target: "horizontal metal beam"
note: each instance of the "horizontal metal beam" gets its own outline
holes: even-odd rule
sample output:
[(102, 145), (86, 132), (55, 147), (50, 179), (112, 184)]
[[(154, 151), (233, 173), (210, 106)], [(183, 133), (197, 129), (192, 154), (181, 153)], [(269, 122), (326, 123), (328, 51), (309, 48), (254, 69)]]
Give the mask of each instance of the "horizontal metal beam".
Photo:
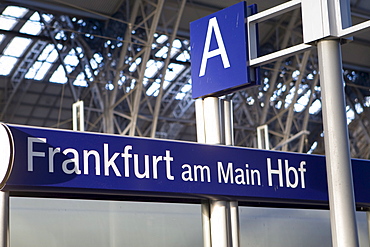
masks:
[(303, 52), (314, 48), (315, 47), (310, 45), (304, 44), (300, 44), (288, 48), (259, 57), (250, 60), (249, 62), (249, 66), (259, 66), (270, 63), (278, 59), (281, 59), (287, 57), (292, 56), (298, 53), (302, 53)]
[(288, 12), (293, 10), (299, 8), (301, 4), (301, 0), (292, 0), (274, 7), (258, 13), (254, 14), (247, 18), (248, 24), (251, 23), (258, 23), (270, 19)]
[(272, 150), (276, 150), (284, 145), (285, 145), (294, 140), (303, 135), (307, 135), (311, 133), (310, 132), (306, 130), (303, 130), (301, 131), (290, 138), (284, 141), (279, 143), (278, 145), (273, 148), (272, 149)]

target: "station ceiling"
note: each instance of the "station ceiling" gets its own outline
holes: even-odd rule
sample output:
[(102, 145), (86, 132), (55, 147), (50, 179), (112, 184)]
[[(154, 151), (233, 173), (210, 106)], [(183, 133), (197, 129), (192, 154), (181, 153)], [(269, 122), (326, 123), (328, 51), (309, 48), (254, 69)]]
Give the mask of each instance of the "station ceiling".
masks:
[[(125, 1), (123, 0), (111, 0), (107, 1), (95, 0), (11, 0), (6, 0), (3, 2), (18, 4), (24, 6), (56, 13), (60, 13), (85, 17), (89, 18), (108, 19), (113, 16)], [(189, 34), (189, 23), (193, 21), (208, 15), (214, 12), (232, 5), (240, 1), (237, 0), (226, 1), (202, 0), (195, 1), (190, 0), (186, 4), (179, 28), (178, 33), (188, 38)], [(370, 72), (370, 56), (365, 56), (362, 54), (369, 54), (370, 50), (368, 46), (370, 39), (370, 31), (356, 37), (353, 42), (343, 47), (343, 63), (347, 66), (353, 68), (363, 68)], [(354, 24), (370, 18), (370, 2), (365, 0), (350, 0), (351, 4), (352, 20)], [(257, 4), (259, 12), (288, 1), (280, 0), (269, 1), (261, 0), (254, 0), (246, 2), (249, 4)], [(169, 6), (176, 4), (177, 0), (168, 0), (165, 4)], [(261, 33), (262, 38), (267, 34)], [(169, 15), (173, 14), (170, 11)]]
[[(145, 69), (143, 92), (137, 120), (133, 121), (133, 90), (139, 72), (141, 53), (128, 57), (129, 71), (122, 74), (118, 84), (121, 91), (115, 92), (111, 82), (118, 73), (114, 69), (116, 61), (119, 62), (119, 53), (111, 47), (119, 47), (123, 44), (124, 28), (131, 24), (127, 18), (131, 13), (135, 1), (120, 0), (0, 0), (1, 12), (10, 6), (18, 6), (24, 9), (24, 13), (16, 17), (6, 15), (2, 18), (15, 20), (11, 27), (0, 27), (0, 34), (2, 38), (0, 45), (0, 95), (1, 103), (0, 121), (49, 127), (71, 128), (71, 105), (78, 99), (84, 98), (88, 111), (87, 130), (105, 132), (128, 134), (132, 122), (136, 123), (138, 127), (134, 135), (150, 136), (153, 119), (158, 118), (156, 137), (196, 141), (194, 108), (190, 93), (189, 23), (238, 2), (234, 0), (229, 1), (211, 0), (189, 0), (185, 2), (168, 68), (163, 68), (166, 58), (164, 46), (168, 45), (181, 0), (166, 0), (161, 11), (150, 57)], [(256, 129), (259, 125), (268, 124), (276, 147), (282, 147), (285, 142), (307, 130), (312, 133), (299, 143), (306, 148), (297, 148), (298, 142), (289, 144), (288, 151), (308, 151), (316, 141), (318, 153), (323, 153), (321, 119), (317, 104), (320, 97), (320, 90), (316, 90), (311, 102), (307, 95), (314, 90), (307, 81), (314, 81), (318, 72), (315, 50), (309, 56), (307, 64), (301, 55), (283, 62), (280, 67), (275, 64), (268, 65), (263, 68), (265, 86), (258, 91), (254, 89), (234, 95), (235, 105), (235, 133), (237, 145), (256, 147)], [(349, 111), (352, 115), (350, 127), (353, 139), (362, 138), (354, 150), (370, 144), (370, 126), (366, 112), (370, 101), (370, 86), (366, 76), (360, 76), (358, 83), (354, 83), (348, 93), (353, 102), (348, 103)], [(283, 46), (283, 37), (291, 38), (288, 45), (303, 41), (299, 17), (291, 30), (286, 29), (293, 18), (293, 13), (289, 13), (261, 24), (259, 33), (262, 52), (270, 52)], [(362, 72), (370, 74), (370, 32), (364, 32), (342, 46), (343, 64), (351, 84)], [(351, 0), (352, 23), (356, 24), (370, 19), (370, 2), (366, 0)], [(154, 114), (155, 103), (162, 71), (167, 71), (165, 79), (165, 88), (159, 114)], [(258, 11), (263, 11), (285, 2), (281, 0), (268, 1), (264, 0), (247, 1), (248, 4), (257, 4)], [(108, 123), (104, 120), (109, 102), (114, 111), (114, 126), (107, 128)], [(33, 24), (42, 23), (35, 15), (36, 11), (44, 22), (38, 30), (22, 26), (29, 21)], [(143, 12), (151, 10), (157, 1), (149, 0), (142, 0), (143, 6), (149, 6)], [(95, 39), (88, 40), (89, 35), (83, 27), (86, 23), (91, 26)], [(135, 21), (144, 23), (155, 15), (155, 9), (152, 15), (138, 17)], [(369, 152), (353, 151), (354, 156), (368, 158)], [(100, 44), (107, 48), (100, 57), (95, 52)], [(298, 97), (293, 96), (294, 87), (298, 88), (297, 80), (301, 80)], [(289, 106), (295, 104), (293, 118), (288, 118)], [(261, 116), (268, 101), (270, 109), (263, 118)], [(15, 37), (19, 42), (12, 48), (8, 46)], [(301, 124), (306, 115), (310, 119), (308, 126)], [(267, 88), (276, 86), (274, 94)], [(290, 132), (284, 125), (293, 125)], [(302, 63), (306, 64), (306, 68), (300, 68)], [(111, 100), (112, 93), (117, 101)], [(359, 103), (362, 110), (356, 110)], [(65, 33), (73, 34), (66, 38)], [(100, 30), (95, 32), (94, 26)], [(273, 85), (270, 80), (276, 80)], [(101, 38), (104, 42), (98, 43)]]

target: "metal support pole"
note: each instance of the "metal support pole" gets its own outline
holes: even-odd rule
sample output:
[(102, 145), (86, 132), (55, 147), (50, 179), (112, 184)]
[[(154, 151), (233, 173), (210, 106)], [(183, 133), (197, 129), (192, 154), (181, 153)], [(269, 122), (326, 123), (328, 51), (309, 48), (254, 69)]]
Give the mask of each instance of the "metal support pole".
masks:
[(10, 242), (9, 221), (9, 192), (1, 191), (0, 192), (0, 216), (2, 224), (1, 223), (0, 236), (0, 245), (3, 247), (8, 247), (10, 246)]
[(205, 139), (207, 144), (221, 144), (222, 142), (220, 116), (219, 103), (219, 99), (216, 97), (208, 97), (204, 99), (203, 103), (203, 107), (205, 135)]
[(229, 206), (230, 214), (230, 218), (231, 236), (231, 241), (232, 247), (239, 247), (240, 240), (239, 235), (239, 219), (238, 202), (236, 201), (230, 201), (230, 208)]
[(370, 211), (366, 211), (367, 220), (368, 232), (368, 238), (370, 244)]
[(223, 109), (224, 115), (223, 113), (224, 121), (224, 144), (227, 145), (234, 145), (234, 140), (233, 135), (234, 137), (233, 126), (233, 108), (232, 101), (230, 100), (223, 100)]
[(195, 102), (195, 106), (196, 112), (195, 110), (196, 118), (196, 125), (197, 139), (198, 143), (206, 143), (205, 134), (204, 114), (203, 99), (197, 99)]
[(84, 102), (82, 101), (78, 101), (74, 103), (73, 102), (72, 109), (73, 130), (78, 131), (84, 131)]
[[(227, 201), (214, 199), (203, 203), (202, 204), (203, 241), (205, 247), (239, 247), (239, 226), (238, 201)], [(233, 136), (232, 102), (228, 100), (220, 100), (216, 97), (208, 97), (204, 99), (198, 99), (195, 103), (196, 111), (197, 133), (198, 142), (210, 144), (220, 144), (233, 145), (234, 141)]]
[[(230, 246), (228, 240), (228, 232), (229, 228), (228, 221), (227, 201), (211, 200), (209, 205), (210, 209), (210, 219), (211, 247), (223, 247)], [(203, 100), (204, 131), (205, 129), (205, 143), (210, 144), (222, 144), (221, 119), (219, 99), (216, 97), (208, 97)]]
[(209, 201), (203, 201), (201, 205), (202, 216), (202, 220), (203, 238), (203, 247), (211, 247), (211, 232), (210, 213), (210, 205)]
[[(223, 105), (224, 137), (224, 145), (234, 145), (233, 119), (233, 105), (231, 100), (222, 100)], [(239, 220), (238, 201), (230, 201), (228, 209), (229, 211), (229, 220), (230, 226), (229, 224), (230, 229), (229, 234), (230, 234), (229, 241), (232, 247), (239, 247)]]
[(332, 233), (333, 247), (341, 246), (346, 247), (359, 246), (357, 232), (357, 227), (356, 223), (352, 173), (351, 164), (348, 133), (346, 117), (344, 88), (342, 72), (342, 61), (340, 44), (340, 40), (320, 40), (318, 43), (318, 53), (320, 70), (324, 132), (325, 149), (327, 169), (327, 173), (329, 196), (330, 216)]
[(211, 210), (210, 208), (211, 215), (210, 219), (211, 225), (211, 239), (212, 247), (224, 247), (231, 246), (229, 239), (228, 228), (229, 230), (228, 215), (228, 202), (221, 200), (212, 200), (211, 203)]

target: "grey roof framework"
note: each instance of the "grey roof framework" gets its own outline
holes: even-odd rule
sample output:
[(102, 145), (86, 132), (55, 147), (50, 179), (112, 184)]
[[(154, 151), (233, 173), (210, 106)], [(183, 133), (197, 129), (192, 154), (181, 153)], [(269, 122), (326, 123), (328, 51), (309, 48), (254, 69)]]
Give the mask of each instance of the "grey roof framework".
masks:
[[(39, 126), (72, 129), (72, 104), (80, 99), (85, 103), (85, 130), (90, 131), (183, 140), (196, 141), (194, 103), (191, 97), (189, 23), (239, 1), (183, 0), (112, 0), (108, 1), (64, 0), (2, 0), (0, 4), (0, 107), (0, 120), (4, 122)], [(225, 96), (233, 100), (235, 145), (251, 147), (257, 147), (256, 128), (268, 124), (271, 148), (284, 151), (324, 153), (320, 92), (320, 82), (316, 50), (314, 49), (261, 67), (261, 86), (247, 89)], [(342, 47), (347, 110), (352, 157), (370, 159), (370, 111), (370, 55), (370, 32), (364, 32)], [(302, 42), (301, 12), (295, 10), (262, 23), (259, 28), (260, 54), (265, 54)], [(370, 19), (370, 3), (365, 0), (351, 0), (352, 23), (357, 23)], [(255, 0), (247, 3), (256, 3), (261, 11), (284, 2)]]

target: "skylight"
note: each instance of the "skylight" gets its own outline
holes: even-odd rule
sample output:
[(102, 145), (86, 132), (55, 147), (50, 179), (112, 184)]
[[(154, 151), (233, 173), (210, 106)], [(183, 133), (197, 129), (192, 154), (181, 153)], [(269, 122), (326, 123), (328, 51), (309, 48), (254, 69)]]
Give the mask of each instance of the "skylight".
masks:
[(177, 56), (176, 60), (179, 61), (185, 62), (190, 60), (190, 56), (189, 52), (185, 50), (186, 51), (184, 51), (178, 56)]
[(51, 14), (42, 14), (42, 16), (43, 20), (47, 23), (49, 23), (53, 20), (54, 16)]
[(180, 64), (170, 63), (172, 64), (169, 64), (165, 77), (166, 82), (167, 81), (171, 81), (173, 80), (184, 70), (185, 66)]
[(17, 62), (19, 57), (23, 55), (24, 51), (27, 49), (31, 42), (31, 39), (24, 38), (20, 37), (16, 37), (12, 39), (12, 40), (3, 51), (3, 55), (1, 56), (0, 61), (1, 68), (0, 69), (0, 75), (9, 75), (9, 74), (12, 70)]
[(50, 63), (54, 63), (58, 57), (58, 53), (53, 44), (50, 44), (46, 46), (43, 51), (38, 58), (39, 61), (45, 61)]
[(13, 68), (16, 63), (18, 59), (14, 57), (5, 56), (1, 56), (0, 59), (0, 75), (9, 75), (9, 74)]
[[(47, 44), (38, 57), (30, 66), (25, 76), (26, 79), (40, 80), (44, 80), (48, 73), (50, 77), (49, 82), (63, 84), (67, 83), (69, 79), (73, 80), (73, 85), (87, 87), (89, 82), (93, 80), (94, 75), (98, 72), (100, 66), (105, 62), (103, 57), (97, 52), (90, 61), (90, 66), (85, 66), (84, 71), (76, 73), (77, 77), (71, 78), (72, 73), (79, 64), (80, 59), (84, 57), (83, 49), (79, 47), (70, 50), (63, 60), (63, 64), (59, 65), (56, 70), (50, 71), (58, 63), (59, 52), (66, 48), (58, 41), (57, 49), (54, 44)], [(27, 19), (20, 23), (19, 19), (23, 18), (30, 10), (13, 6), (10, 6), (5, 9), (0, 17), (0, 28), (4, 30), (12, 30), (16, 25), (20, 28), (19, 32), (25, 34), (37, 36), (43, 31), (44, 23), (49, 23), (54, 17), (53, 15), (41, 14), (36, 11)], [(146, 65), (143, 84), (148, 87), (147, 91), (147, 95), (158, 96), (161, 80), (163, 80), (163, 88), (166, 89), (184, 70), (187, 66), (176, 63), (171, 63), (168, 67), (164, 79), (158, 78), (165, 63), (156, 59), (150, 59)], [(20, 37), (15, 37), (7, 46), (0, 57), (0, 75), (8, 75), (17, 64), (18, 60), (32, 43), (32, 39)], [(155, 34), (155, 45), (152, 46), (154, 56), (160, 58), (166, 58), (168, 53), (168, 35)], [(183, 44), (187, 45), (183, 40), (175, 39), (172, 45), (171, 53), (170, 57), (176, 57), (176, 61), (186, 62), (190, 60), (190, 54), (188, 50), (184, 50)], [(125, 61), (130, 63), (128, 70), (135, 73), (142, 62), (142, 57), (136, 57), (133, 61), (132, 57)], [(189, 83), (182, 87), (175, 97), (181, 100), (191, 89), (190, 80)], [(135, 79), (123, 77), (118, 84), (122, 86), (125, 80), (129, 80), (130, 86), (126, 90), (130, 90), (137, 84)], [(61, 30), (55, 34), (55, 40), (66, 40), (67, 37), (65, 31)], [(113, 84), (107, 82), (106, 87), (109, 91), (113, 89)], [(0, 34), (0, 43), (5, 35)], [(105, 44), (110, 45), (111, 41), (107, 40)], [(120, 45), (110, 47), (114, 49)]]
[(173, 41), (172, 46), (170, 57), (172, 58), (173, 57), (178, 53), (180, 52), (180, 48), (182, 47), (181, 41), (177, 39)]
[(316, 113), (320, 112), (321, 108), (321, 101), (318, 99), (316, 99), (312, 104), (309, 109), (309, 113), (312, 114), (318, 114)]
[(147, 62), (147, 68), (146, 68), (144, 76), (148, 78), (153, 78), (163, 66), (164, 64), (164, 63), (160, 61), (156, 61), (152, 59)]
[(0, 29), (7, 30), (11, 30), (18, 22), (18, 18), (22, 18), (28, 11), (28, 9), (14, 6), (8, 6), (2, 13), (2, 14), (0, 17)]
[(186, 93), (187, 93), (192, 89), (192, 85), (190, 84), (185, 84), (181, 89), (179, 93), (176, 95), (175, 99), (180, 100), (181, 100), (185, 97)]
[[(67, 56), (64, 59), (64, 64), (66, 65), (66, 69), (68, 73), (71, 73), (76, 66), (78, 65), (79, 61), (78, 57), (77, 57), (75, 49), (71, 49)], [(76, 49), (77, 51), (77, 48)]]
[[(159, 79), (160, 78), (156, 79), (148, 89), (146, 92), (147, 95), (150, 96), (156, 96), (154, 97), (158, 96), (159, 92), (160, 84), (161, 80)], [(164, 81), (163, 86), (164, 90), (165, 89), (169, 86), (170, 82), (166, 81)]]
[(351, 123), (355, 118), (355, 113), (353, 109), (352, 109), (348, 106), (347, 105), (346, 109), (347, 125)]
[(168, 37), (166, 35), (163, 35), (159, 36), (156, 40), (156, 42), (162, 44), (166, 41), (167, 41)]
[(155, 53), (155, 56), (158, 57), (166, 58), (167, 56), (168, 48), (169, 47), (165, 46), (163, 47)]
[(151, 86), (150, 86), (146, 92), (147, 95), (152, 96), (157, 96), (159, 93), (160, 83), (160, 79), (158, 83), (157, 79), (155, 82), (153, 82)]
[(31, 35), (36, 35), (40, 34), (41, 30), (42, 30), (43, 26), (40, 22), (40, 15), (36, 12), (35, 12), (22, 27), (20, 30), (20, 33), (30, 34)]
[(39, 56), (37, 60), (33, 65), (28, 71), (25, 76), (25, 78), (30, 79), (38, 80), (42, 80), (52, 65), (56, 60), (58, 57), (58, 53), (55, 48), (56, 47), (52, 44), (48, 44), (50, 45), (47, 45)]
[(129, 67), (129, 71), (132, 72), (136, 71), (137, 67), (141, 62), (142, 58), (141, 60), (141, 57), (138, 57), (135, 61), (136, 62), (132, 63), (133, 64)]
[(67, 83), (68, 79), (67, 78), (64, 70), (62, 65), (61, 64), (58, 68), (53, 74), (50, 79), (50, 82), (63, 84)]
[(51, 64), (47, 63), (43, 63), (38, 61), (33, 64), (33, 65), (29, 70), (25, 76), (25, 78), (30, 79), (38, 80), (42, 80), (50, 67), (51, 67)]
[(18, 57), (22, 56), (24, 52), (28, 47), (32, 41), (31, 39), (20, 37), (14, 37), (10, 43), (8, 45), (3, 52), (3, 54), (9, 56)]
[(73, 81), (73, 85), (78, 86), (86, 87), (88, 86), (87, 82), (85, 78), (85, 75), (82, 71), (76, 78), (74, 82)]
[[(74, 49), (71, 49), (67, 56), (64, 59), (64, 63), (66, 67), (67, 73), (71, 73), (78, 64), (79, 62), (79, 60)], [(64, 69), (62, 65), (60, 65), (56, 71), (53, 74), (50, 79), (50, 82), (65, 84), (68, 80)], [(76, 50), (78, 50), (77, 47)]]
[(304, 110), (309, 101), (310, 96), (311, 92), (309, 89), (308, 91), (297, 100), (297, 103), (295, 103), (294, 108), (294, 109), (296, 112), (300, 112)]

